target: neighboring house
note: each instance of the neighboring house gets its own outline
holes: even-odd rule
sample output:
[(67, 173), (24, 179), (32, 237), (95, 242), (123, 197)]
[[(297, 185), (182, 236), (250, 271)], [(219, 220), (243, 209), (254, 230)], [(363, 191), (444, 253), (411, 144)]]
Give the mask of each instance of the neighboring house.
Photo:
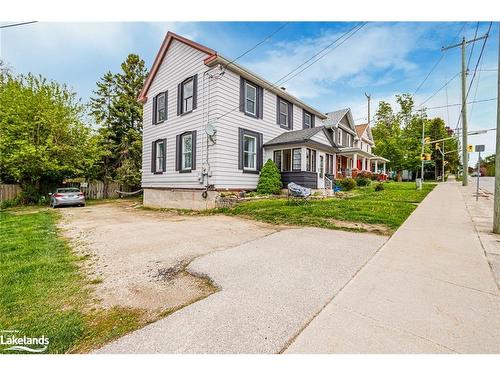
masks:
[[(158, 53), (139, 98), (144, 111), (142, 186), (144, 190), (144, 205), (149, 206), (200, 209), (214, 207), (216, 198), (220, 191), (254, 190), (257, 186), (260, 169), (266, 160), (273, 159), (281, 172), (284, 184), (292, 181), (314, 189), (331, 188), (332, 179), (337, 173), (337, 163), (343, 172), (352, 169), (346, 150), (354, 148), (357, 135), (350, 110), (346, 109), (344, 115), (325, 114), (239, 65), (230, 61), (211, 49), (175, 34), (169, 31)], [(341, 152), (340, 165), (336, 155)]]
[(369, 171), (386, 175), (386, 164), (389, 160), (379, 156), (372, 154), (372, 148), (375, 144), (368, 124), (360, 125), (355, 125), (351, 111), (348, 107), (344, 109), (327, 113), (327, 118), (324, 122), (325, 127), (331, 129), (333, 133), (333, 139), (338, 147), (338, 151), (336, 155), (336, 177), (346, 177), (355, 176), (358, 171)]

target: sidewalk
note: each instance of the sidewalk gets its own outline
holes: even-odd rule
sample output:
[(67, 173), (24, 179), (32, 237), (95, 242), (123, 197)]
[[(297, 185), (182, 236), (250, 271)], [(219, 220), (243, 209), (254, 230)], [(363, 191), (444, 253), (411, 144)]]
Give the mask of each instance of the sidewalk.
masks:
[(362, 270), (344, 288), (298, 336), (287, 349), (287, 353), (500, 353), (500, 300), (499, 291), (467, 208), (458, 183), (452, 182), (438, 185), (403, 225)]

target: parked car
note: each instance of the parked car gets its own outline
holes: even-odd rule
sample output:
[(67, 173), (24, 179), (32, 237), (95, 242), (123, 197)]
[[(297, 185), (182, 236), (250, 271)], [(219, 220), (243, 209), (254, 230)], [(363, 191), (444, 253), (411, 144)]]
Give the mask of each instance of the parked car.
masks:
[(50, 197), (50, 201), (51, 207), (55, 208), (61, 206), (85, 206), (85, 198), (84, 193), (77, 188), (58, 188), (55, 193), (49, 193)]

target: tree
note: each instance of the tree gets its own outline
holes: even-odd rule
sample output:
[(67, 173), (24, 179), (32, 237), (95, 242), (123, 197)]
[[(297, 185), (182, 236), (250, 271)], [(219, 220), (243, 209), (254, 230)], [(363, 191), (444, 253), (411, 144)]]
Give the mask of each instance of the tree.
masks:
[(15, 76), (4, 72), (0, 74), (0, 179), (7, 182), (15, 182), (21, 185), (26, 196), (26, 202), (37, 200), (40, 194), (45, 192), (48, 185), (61, 183), (64, 178), (85, 176), (96, 162), (97, 146), (92, 129), (83, 123), (84, 108), (76, 98), (76, 94), (63, 85), (32, 74)]
[(126, 188), (140, 186), (141, 176), (140, 172), (142, 159), (142, 105), (136, 101), (143, 86), (147, 73), (144, 62), (138, 55), (130, 54), (121, 65), (121, 72), (114, 74), (107, 71), (97, 84), (97, 88), (90, 102), (90, 112), (99, 126), (100, 141), (104, 151), (100, 162), (102, 169), (100, 176), (105, 182), (115, 179), (121, 182)]
[(495, 176), (495, 154), (492, 154), (481, 160), (481, 167), (484, 168), (487, 176)]
[(279, 194), (282, 186), (281, 175), (279, 170), (273, 160), (269, 159), (264, 165), (261, 170), (257, 187), (257, 193), (262, 194)]

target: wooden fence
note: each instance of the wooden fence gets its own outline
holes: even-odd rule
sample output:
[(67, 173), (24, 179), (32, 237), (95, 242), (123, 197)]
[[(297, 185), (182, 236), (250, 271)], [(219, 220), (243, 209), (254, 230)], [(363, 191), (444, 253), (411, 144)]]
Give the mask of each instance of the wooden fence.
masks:
[[(79, 188), (85, 195), (86, 199), (95, 199), (116, 198), (120, 197), (116, 190), (121, 190), (120, 184), (116, 182), (111, 182), (107, 184), (107, 188), (103, 181), (92, 181), (83, 186), (79, 183), (69, 183), (64, 185), (64, 187), (74, 187)], [(20, 186), (16, 184), (0, 184), (0, 202), (12, 199), (21, 193), (22, 190)]]
[(8, 200), (13, 199), (18, 195), (21, 193), (21, 188), (19, 185), (15, 184), (0, 184), (0, 202), (2, 202)]

